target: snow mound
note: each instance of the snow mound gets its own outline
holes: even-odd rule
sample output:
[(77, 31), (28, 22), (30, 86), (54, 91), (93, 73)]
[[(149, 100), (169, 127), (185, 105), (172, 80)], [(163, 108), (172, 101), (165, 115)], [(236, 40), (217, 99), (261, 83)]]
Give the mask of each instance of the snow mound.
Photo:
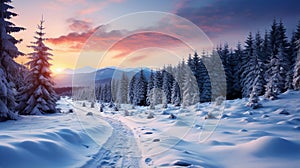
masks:
[[(82, 156), (78, 155), (74, 153), (73, 148), (78, 148), (76, 149), (85, 148), (89, 146), (85, 146), (83, 142), (82, 137), (81, 137), (70, 129), (62, 129), (57, 132), (53, 133), (47, 132), (49, 133), (38, 134), (34, 134), (35, 138), (26, 138), (22, 140), (18, 139), (14, 141), (7, 143), (0, 143), (0, 156), (1, 160), (5, 160), (5, 162), (0, 163), (0, 167), (19, 167), (21, 162), (23, 167), (34, 167), (35, 164), (37, 168), (42, 165), (44, 167), (51, 167), (55, 166), (62, 167), (66, 167), (70, 166), (74, 164), (74, 160), (79, 160), (83, 159)], [(18, 162), (15, 161), (18, 160)]]
[(287, 140), (283, 138), (270, 136), (264, 136), (254, 140), (242, 145), (246, 148), (249, 148), (252, 154), (258, 157), (283, 157), (300, 156), (300, 144), (295, 143), (291, 141)]

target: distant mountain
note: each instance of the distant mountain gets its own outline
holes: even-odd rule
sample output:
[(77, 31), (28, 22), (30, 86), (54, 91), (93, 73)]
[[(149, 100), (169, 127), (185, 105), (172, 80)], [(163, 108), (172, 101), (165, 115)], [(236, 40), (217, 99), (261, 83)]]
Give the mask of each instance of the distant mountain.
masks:
[(74, 70), (69, 68), (66, 69), (65, 68), (61, 74), (73, 74), (74, 72)]
[[(123, 72), (127, 72), (126, 73), (130, 79), (133, 75), (134, 75), (139, 72), (140, 68), (120, 69), (114, 67), (110, 67), (99, 69), (98, 70), (86, 67), (87, 68), (84, 68), (73, 71), (73, 73), (69, 73), (72, 72), (68, 70), (63, 74), (57, 74), (53, 77), (55, 84), (56, 82), (56, 87), (68, 87), (73, 86), (73, 85), (77, 87), (80, 86), (87, 86), (97, 82), (97, 83), (106, 82), (110, 81), (112, 78), (116, 79), (120, 79), (122, 75)], [(147, 79), (149, 78), (150, 74), (150, 69), (146, 68), (144, 68), (145, 75)], [(79, 72), (84, 72), (82, 73), (77, 73)]]
[(84, 66), (86, 67), (75, 69), (75, 70), (68, 68), (63, 71), (62, 74), (67, 74), (82, 73), (91, 73), (96, 71), (98, 69), (88, 66)]

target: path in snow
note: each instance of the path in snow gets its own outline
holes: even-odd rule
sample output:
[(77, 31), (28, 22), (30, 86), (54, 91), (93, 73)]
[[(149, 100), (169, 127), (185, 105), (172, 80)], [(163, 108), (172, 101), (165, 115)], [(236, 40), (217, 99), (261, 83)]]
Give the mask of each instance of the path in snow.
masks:
[[(107, 140), (101, 147), (98, 153), (93, 156), (91, 160), (81, 167), (86, 168), (121, 168), (119, 167), (126, 168), (139, 168), (140, 166), (141, 154), (135, 138), (133, 133), (130, 128), (125, 125), (120, 121), (111, 118), (99, 116), (95, 113), (90, 117), (95, 117), (99, 119), (99, 120), (103, 120), (109, 123), (113, 129), (111, 136)], [(87, 114), (87, 109), (82, 108), (76, 105), (71, 102), (69, 102), (75, 109), (80, 111)], [(92, 108), (88, 110), (93, 111)]]
[(97, 167), (106, 168), (122, 167), (127, 168), (136, 168), (140, 167), (139, 161), (141, 160), (140, 152), (133, 134), (131, 130), (126, 126), (119, 121), (110, 118), (98, 117), (106, 121), (113, 127), (113, 131), (111, 137), (107, 141), (101, 148), (97, 154), (92, 157), (94, 158), (87, 163), (87, 164), (82, 167), (86, 168), (90, 168), (89, 167), (93, 168)]

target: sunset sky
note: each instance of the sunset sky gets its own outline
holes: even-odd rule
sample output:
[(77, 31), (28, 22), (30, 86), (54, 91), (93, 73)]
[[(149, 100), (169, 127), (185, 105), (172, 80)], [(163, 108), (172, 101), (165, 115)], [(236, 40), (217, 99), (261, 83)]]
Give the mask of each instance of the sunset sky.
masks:
[[(65, 68), (73, 68), (85, 66), (99, 66), (99, 59), (89, 59), (90, 55), (103, 55), (112, 41), (117, 42), (107, 55), (106, 59), (102, 60), (100, 67), (107, 66), (121, 66), (127, 64), (123, 67), (146, 66), (152, 66), (155, 64), (162, 64), (175, 63), (183, 57), (186, 57), (193, 50), (188, 50), (185, 44), (179, 39), (162, 34), (150, 33), (142, 33), (136, 34), (136, 28), (146, 31), (152, 30), (153, 27), (167, 33), (180, 29), (180, 35), (184, 36), (196, 44), (199, 39), (191, 39), (194, 37), (185, 33), (190, 31), (189, 27), (177, 25), (167, 24), (169, 20), (164, 17), (160, 18), (156, 18), (151, 16), (142, 18), (133, 19), (129, 17), (124, 23), (120, 24), (110, 25), (111, 20), (134, 12), (151, 11), (158, 11), (171, 13), (189, 20), (199, 27), (207, 36), (209, 40), (205, 39), (207, 43), (193, 48), (198, 51), (209, 48), (209, 45), (215, 46), (221, 43), (227, 42), (234, 48), (238, 41), (243, 42), (249, 31), (255, 32), (259, 31), (263, 33), (268, 29), (274, 18), (282, 19), (286, 26), (288, 35), (295, 29), (296, 25), (300, 19), (300, 0), (273, 0), (269, 1), (255, 0), (155, 0), (148, 1), (144, 0), (30, 0), (26, 1), (22, 0), (14, 0), (12, 4), (15, 8), (14, 11), (19, 15), (12, 20), (16, 25), (26, 27), (25, 31), (14, 34), (15, 37), (24, 39), (22, 43), (18, 45), (20, 50), (26, 54), (32, 51), (26, 47), (33, 39), (34, 31), (36, 31), (36, 26), (43, 15), (45, 19), (46, 37), (49, 38), (47, 45), (53, 49), (53, 70), (59, 71)], [(90, 42), (86, 42), (92, 34), (98, 41), (93, 43), (90, 37)], [(124, 40), (119, 39), (124, 36), (124, 34), (134, 34)], [(21, 63), (26, 61), (25, 57), (17, 59)], [(82, 64), (82, 60), (91, 60)], [(177, 54), (176, 60), (172, 56)], [(199, 38), (206, 38), (202, 36)]]

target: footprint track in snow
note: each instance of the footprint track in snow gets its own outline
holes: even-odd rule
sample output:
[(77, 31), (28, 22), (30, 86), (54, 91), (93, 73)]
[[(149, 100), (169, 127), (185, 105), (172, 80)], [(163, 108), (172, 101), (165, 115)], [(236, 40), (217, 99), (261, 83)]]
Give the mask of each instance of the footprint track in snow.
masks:
[(103, 117), (98, 117), (108, 122), (113, 128), (112, 135), (108, 139), (103, 145), (97, 154), (92, 157), (93, 159), (88, 162), (82, 167), (87, 168), (122, 168), (140, 168), (140, 163), (141, 155), (137, 144), (133, 134), (130, 129), (119, 121), (114, 119)]

